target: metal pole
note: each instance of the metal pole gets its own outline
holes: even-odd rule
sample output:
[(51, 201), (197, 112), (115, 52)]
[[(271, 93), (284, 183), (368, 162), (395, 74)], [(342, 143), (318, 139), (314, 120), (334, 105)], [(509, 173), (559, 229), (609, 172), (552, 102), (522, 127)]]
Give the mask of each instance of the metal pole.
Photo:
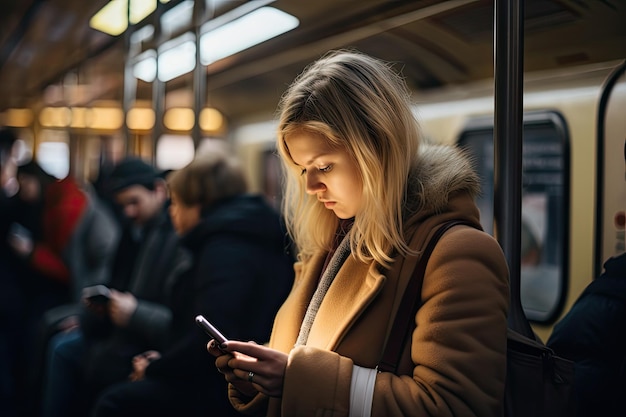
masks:
[(504, 252), (510, 269), (511, 305), (508, 319), (510, 328), (530, 337), (534, 335), (522, 309), (520, 294), (521, 207), (522, 161), (523, 85), (523, 0), (495, 0), (494, 5), (494, 56), (495, 66), (494, 70), (495, 84), (494, 129), (494, 226), (495, 234)]
[(127, 156), (130, 152), (130, 147), (131, 133), (128, 127), (127, 118), (129, 112), (136, 97), (136, 78), (135, 80), (132, 70), (131, 57), (131, 42), (132, 30), (130, 26), (130, 0), (127, 0), (127, 14), (126, 18), (129, 23), (128, 27), (124, 34), (124, 64), (123, 87), (122, 109), (124, 116), (123, 132), (124, 138), (124, 155)]
[(194, 124), (192, 132), (192, 137), (194, 145), (194, 149), (197, 149), (200, 144), (202, 134), (199, 123), (200, 119), (200, 114), (205, 105), (206, 99), (206, 79), (207, 75), (205, 66), (201, 62), (200, 45), (201, 27), (206, 17), (206, 1), (198, 1), (194, 3), (193, 18), (195, 35), (196, 55), (196, 64), (193, 75), (193, 82), (194, 86), (193, 90), (194, 96), (193, 108), (194, 112)]
[(160, 48), (163, 42), (163, 37), (161, 23), (161, 14), (164, 6), (162, 3), (158, 3), (154, 21), (154, 32), (153, 36), (156, 44), (156, 76), (153, 82), (152, 89), (152, 104), (155, 115), (155, 123), (152, 130), (151, 145), (151, 160), (156, 167), (156, 153), (158, 141), (164, 132), (163, 118), (165, 111), (165, 102), (166, 86), (164, 82), (159, 79), (159, 64)]

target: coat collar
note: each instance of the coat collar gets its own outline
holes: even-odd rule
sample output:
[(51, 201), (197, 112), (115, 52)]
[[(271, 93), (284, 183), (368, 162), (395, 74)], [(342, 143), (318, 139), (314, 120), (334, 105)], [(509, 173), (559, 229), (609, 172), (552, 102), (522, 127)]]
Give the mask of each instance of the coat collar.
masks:
[(471, 158), (461, 149), (454, 146), (421, 144), (419, 156), (409, 178), (407, 190), (407, 203), (408, 215), (421, 211), (429, 214), (442, 212), (447, 206), (452, 196), (460, 192), (466, 192), (473, 198), (477, 196), (480, 190), (480, 179), (473, 168)]

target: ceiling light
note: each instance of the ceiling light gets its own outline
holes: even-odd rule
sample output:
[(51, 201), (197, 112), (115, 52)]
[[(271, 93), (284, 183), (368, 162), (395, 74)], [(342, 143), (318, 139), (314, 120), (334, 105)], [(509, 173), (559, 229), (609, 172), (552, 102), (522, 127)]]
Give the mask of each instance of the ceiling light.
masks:
[(140, 79), (146, 82), (152, 82), (156, 77), (157, 71), (156, 50), (148, 50), (137, 57), (137, 63), (133, 67), (132, 71), (135, 78)]
[(117, 36), (124, 32), (128, 27), (129, 17), (131, 24), (136, 24), (140, 22), (153, 12), (157, 6), (157, 0), (130, 0), (130, 17), (128, 11), (128, 0), (111, 0), (91, 18), (89, 23), (92, 28), (103, 32), (113, 36)]
[(272, 7), (262, 7), (230, 22), (202, 34), (200, 40), (200, 56), (202, 65), (208, 65), (218, 60), (244, 50), (295, 28), (299, 25), (299, 20), (295, 17)]
[(191, 26), (192, 21), (194, 1), (190, 0), (185, 0), (164, 13), (161, 17), (161, 29), (163, 34), (167, 34), (169, 35), (182, 30)]
[(157, 0), (130, 0), (130, 23), (135, 24), (140, 22), (156, 10), (157, 4)]
[[(194, 39), (194, 35), (190, 33), (186, 34), (178, 38), (163, 45), (162, 52), (160, 47), (158, 58), (158, 77), (161, 82), (166, 82), (191, 71), (196, 67), (196, 47)], [(173, 47), (169, 46), (174, 43), (179, 45)]]
[(92, 28), (108, 34), (112, 36), (117, 36), (124, 32), (128, 26), (127, 11), (127, 0), (112, 0), (96, 13), (90, 20), (89, 24)]

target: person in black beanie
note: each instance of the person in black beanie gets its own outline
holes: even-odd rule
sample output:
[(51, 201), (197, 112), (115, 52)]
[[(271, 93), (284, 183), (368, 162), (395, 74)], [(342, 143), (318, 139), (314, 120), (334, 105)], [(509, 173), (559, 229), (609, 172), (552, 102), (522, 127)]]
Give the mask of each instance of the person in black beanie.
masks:
[(170, 291), (190, 264), (189, 255), (180, 246), (167, 212), (168, 199), (166, 186), (161, 172), (139, 158), (129, 157), (117, 164), (107, 179), (105, 186), (119, 206), (126, 219), (113, 264), (111, 280), (107, 290), (109, 300), (102, 304), (83, 298), (87, 308), (77, 331), (59, 335), (52, 340), (48, 353), (47, 374), (43, 399), (43, 416), (83, 416), (99, 391), (113, 383), (125, 380), (132, 370), (131, 357), (150, 348), (160, 348), (166, 339), (171, 319), (171, 311), (169, 307)]
[(133, 358), (134, 370), (129, 380), (113, 385), (103, 392), (92, 411), (92, 417), (149, 415), (153, 417), (183, 415), (188, 417), (213, 415), (224, 417), (238, 415), (226, 398), (227, 383), (214, 367), (212, 357), (206, 353), (205, 346), (210, 337), (199, 329), (194, 322), (195, 315), (203, 314), (229, 336), (263, 343), (268, 341), (275, 314), (287, 295), (293, 283), (293, 258), (288, 251), (289, 243), (279, 214), (270, 206), (262, 195), (250, 193), (239, 161), (227, 148), (216, 145), (212, 149), (199, 155), (185, 167), (172, 172), (167, 178), (171, 199), (170, 216), (182, 243), (192, 255), (192, 267), (173, 291), (171, 336), (165, 349), (147, 351)]

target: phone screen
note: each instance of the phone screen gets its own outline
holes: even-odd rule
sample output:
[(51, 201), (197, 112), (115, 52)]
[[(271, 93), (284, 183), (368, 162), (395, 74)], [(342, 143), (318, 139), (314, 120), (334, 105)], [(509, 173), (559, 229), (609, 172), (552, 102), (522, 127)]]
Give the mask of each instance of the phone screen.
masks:
[(229, 341), (219, 330), (208, 321), (207, 321), (205, 317), (201, 315), (197, 315), (195, 319), (197, 325), (202, 328), (205, 332), (215, 340), (218, 346), (225, 342)]

